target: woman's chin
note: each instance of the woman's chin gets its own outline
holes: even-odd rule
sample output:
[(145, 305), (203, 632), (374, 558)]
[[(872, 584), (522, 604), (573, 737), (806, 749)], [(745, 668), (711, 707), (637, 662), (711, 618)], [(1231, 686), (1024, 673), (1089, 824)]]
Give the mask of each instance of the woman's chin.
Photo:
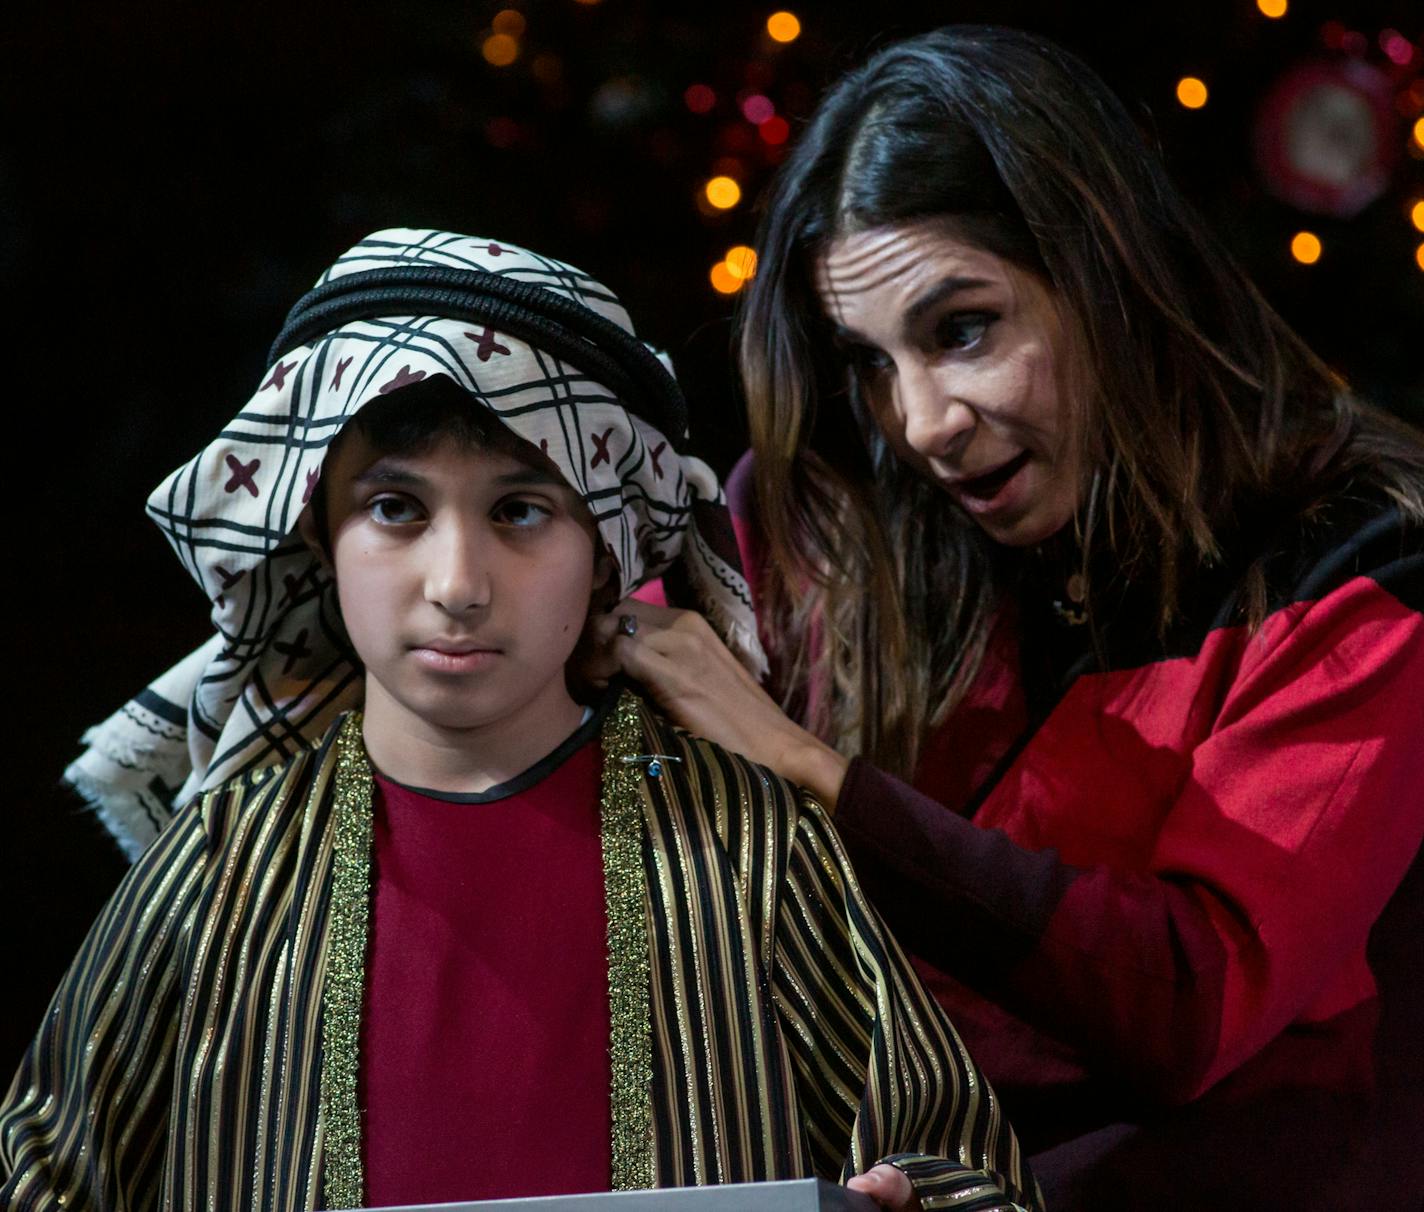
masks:
[[(1008, 488), (1015, 491), (1005, 492), (992, 508), (968, 508), (968, 502), (960, 502), (970, 519), (983, 530), (990, 539), (1003, 546), (1017, 548), (1037, 546), (1064, 530), (1071, 523), (1075, 509), (1075, 501), (1071, 494), (1054, 491), (1056, 485), (1035, 485), (1030, 481), (1026, 483), (1010, 484)], [(1031, 467), (1019, 473), (1015, 480), (1028, 479), (1023, 472), (1031, 471)]]

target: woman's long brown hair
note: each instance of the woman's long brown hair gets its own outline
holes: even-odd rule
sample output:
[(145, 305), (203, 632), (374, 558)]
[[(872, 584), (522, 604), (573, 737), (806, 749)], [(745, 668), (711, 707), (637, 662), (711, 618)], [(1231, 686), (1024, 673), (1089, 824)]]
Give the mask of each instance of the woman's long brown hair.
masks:
[[(839, 82), (826, 96), (784, 166), (769, 198), (758, 239), (758, 270), (739, 320), (739, 354), (756, 462), (755, 488), (770, 559), (760, 603), (784, 705), (837, 748), (908, 777), (925, 734), (960, 701), (978, 671), (1002, 594), (994, 545), (943, 493), (900, 464), (866, 416), (811, 285), (811, 266), (829, 242), (853, 232), (937, 215), (962, 238), (1040, 276), (1049, 285), (1072, 338), (1065, 390), (1078, 413), (1085, 475), (1074, 525), (1084, 570), (1103, 551), (1124, 580), (1154, 586), (1159, 631), (1173, 625), (1192, 580), (1222, 559), (1224, 541), (1260, 508), (1299, 517), (1332, 485), (1352, 480), (1384, 490), (1414, 519), (1424, 519), (1424, 449), (1412, 429), (1359, 402), (1267, 304), (1177, 191), (1117, 99), (1087, 67), (1059, 47), (1023, 32), (982, 27), (953, 27), (889, 47)], [(1261, 559), (1242, 573), (1243, 622), (1255, 626), (1267, 610)]]

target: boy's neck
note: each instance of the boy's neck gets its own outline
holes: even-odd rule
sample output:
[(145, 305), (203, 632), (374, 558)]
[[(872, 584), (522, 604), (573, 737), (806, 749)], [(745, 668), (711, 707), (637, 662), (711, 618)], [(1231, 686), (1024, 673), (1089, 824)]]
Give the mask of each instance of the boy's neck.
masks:
[(385, 776), (404, 785), (448, 793), (463, 794), (483, 792), (516, 778), (554, 750), (579, 727), (585, 710), (570, 697), (562, 684), (497, 720), (471, 727), (447, 728), (424, 719), (387, 695), (375, 680), (368, 678), (362, 734), (371, 762)]

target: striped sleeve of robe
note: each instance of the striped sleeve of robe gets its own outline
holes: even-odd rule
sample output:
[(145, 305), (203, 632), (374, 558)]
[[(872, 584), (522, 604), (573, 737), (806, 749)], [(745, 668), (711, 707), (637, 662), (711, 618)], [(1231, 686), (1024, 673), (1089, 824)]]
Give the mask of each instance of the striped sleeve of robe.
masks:
[(207, 837), (196, 805), (176, 818), (132, 867), (93, 925), (64, 983), (60, 987), (0, 1109), (0, 1206), (19, 1212), (42, 1209), (122, 1208), (138, 1210), (155, 1207), (167, 1159), (169, 1120), (182, 1003), (186, 997), (186, 958), (201, 895)]
[(896, 1165), (911, 1179), (923, 1207), (983, 1210), (1034, 1206), (1038, 1197), (1010, 1126), (1002, 1117), (998, 1100), (948, 1021), (864, 897), (836, 834), (819, 805), (805, 798), (794, 837), (777, 923), (778, 944), (773, 991), (798, 1083), (810, 1149), (819, 1170), (836, 1158), (842, 1180), (883, 1160)]
[(818, 802), (763, 767), (647, 714), (643, 721), (650, 749), (677, 756), (662, 777), (644, 784), (652, 986), (654, 1168), (660, 1186), (808, 1177), (840, 1182), (886, 1160), (908, 1175), (924, 1208), (989, 1209), (1038, 1208), (1042, 1199), (993, 1091), (865, 897), (832, 824)]

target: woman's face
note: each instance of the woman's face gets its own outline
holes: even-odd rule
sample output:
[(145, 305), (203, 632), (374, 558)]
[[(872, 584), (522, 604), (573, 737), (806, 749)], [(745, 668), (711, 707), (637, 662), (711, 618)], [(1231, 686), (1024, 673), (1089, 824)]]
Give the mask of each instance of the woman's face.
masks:
[(1073, 516), (1080, 490), (1078, 412), (1062, 390), (1069, 343), (1052, 293), (1038, 277), (955, 237), (944, 220), (929, 219), (868, 230), (833, 241), (815, 266), (816, 288), (876, 423), (897, 455), (946, 492), (996, 542), (1015, 547), (1037, 544), (1063, 528)]

